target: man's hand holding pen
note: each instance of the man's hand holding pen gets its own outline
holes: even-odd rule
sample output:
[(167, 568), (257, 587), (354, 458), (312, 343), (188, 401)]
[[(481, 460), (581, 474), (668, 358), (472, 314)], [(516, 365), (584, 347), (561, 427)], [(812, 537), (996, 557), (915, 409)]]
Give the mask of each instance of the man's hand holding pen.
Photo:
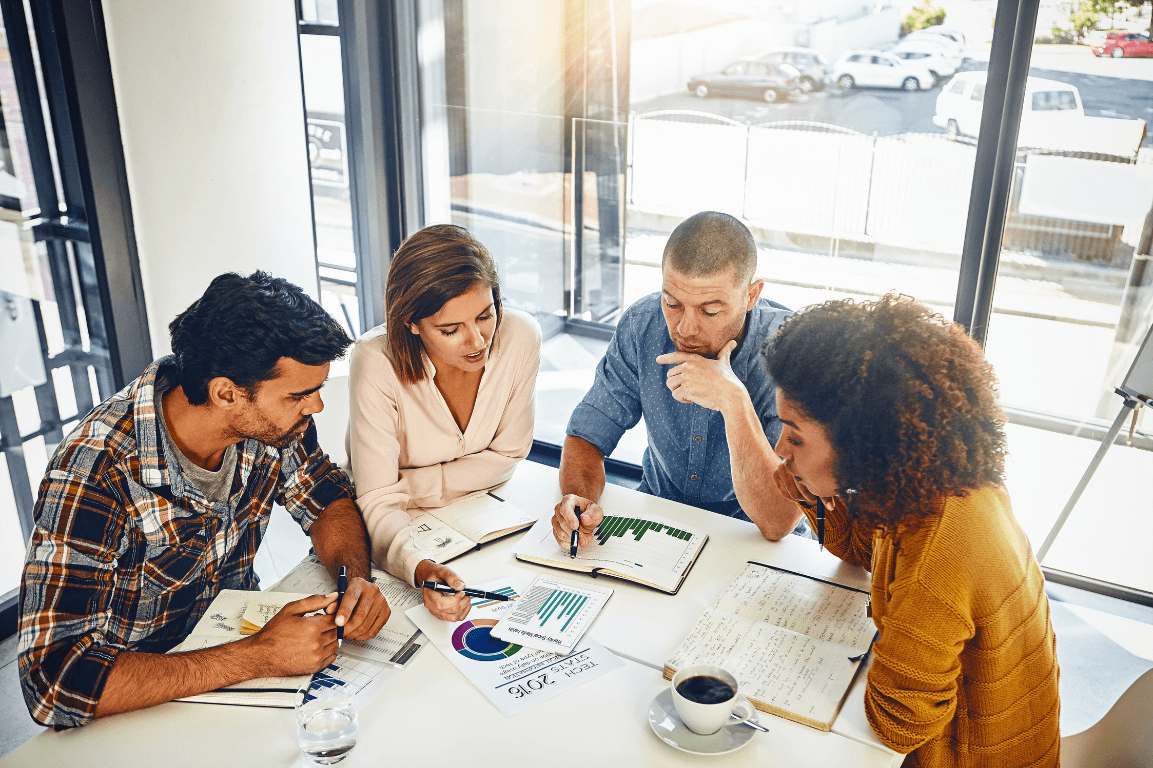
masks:
[(391, 613), (391, 609), (383, 595), (371, 580), (360, 576), (350, 576), (347, 580), (347, 586), (343, 599), (328, 606), (326, 612), (334, 615), (336, 626), (343, 628), (343, 639), (359, 641), (364, 641), (376, 636), (387, 621)]
[(570, 549), (573, 531), (578, 529), (578, 548), (584, 548), (592, 544), (592, 535), (603, 518), (603, 511), (597, 503), (574, 494), (566, 494), (555, 507), (552, 522), (554, 537), (559, 545), (566, 554), (570, 553)]

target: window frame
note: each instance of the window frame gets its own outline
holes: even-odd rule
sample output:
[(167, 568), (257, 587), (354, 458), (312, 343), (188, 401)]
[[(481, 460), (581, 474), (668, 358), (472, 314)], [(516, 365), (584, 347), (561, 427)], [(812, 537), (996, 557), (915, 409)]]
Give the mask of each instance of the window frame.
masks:
[[(1028, 0), (999, 0), (987, 79), (977, 84), (983, 91), (983, 101), (1003, 108), (983, 110), (953, 317), (983, 346), (987, 332), (1015, 162), (1017, 138), (1024, 107), (1025, 87), (1039, 7)], [(411, 197), (420, 177), (419, 104), (419, 79), (413, 47), (400, 49), (399, 35), (415, 40), (417, 0), (398, 0), (393, 12), (380, 15), (388, 34), (378, 35), (375, 43), (365, 30), (348, 31), (341, 25), (342, 42), (390, 46), (377, 67), (387, 62), (390, 67), (381, 87), (367, 89), (385, 95), (379, 104), (408, 121), (408, 125), (385, 124), (386, 130), (376, 132), (388, 151), (379, 154), (387, 164), (389, 158), (405, 158), (409, 161), (400, 172), (386, 167), (390, 193), (382, 197), (378, 191), (368, 190), (369, 200), (354, 204), (354, 225), (361, 233), (356, 239), (359, 265), (362, 242), (395, 242), (399, 232), (417, 230), (423, 223), (418, 200)], [(1098, 424), (1010, 407), (1004, 409), (1010, 421), (1070, 435), (1104, 430)], [(1140, 603), (1153, 604), (1153, 595), (1119, 585), (1107, 585), (1087, 577), (1059, 572), (1042, 566), (1048, 578), (1058, 582)], [(564, 332), (607, 339), (613, 335), (612, 325), (569, 318), (564, 324)], [(359, 59), (346, 62), (346, 94), (358, 81), (366, 60), (362, 52)], [(386, 211), (373, 231), (366, 231), (365, 214), (378, 210), (383, 201)], [(361, 144), (351, 139), (355, 132), (349, 122), (351, 164), (363, 162)], [(346, 8), (362, 8), (367, 0), (339, 0), (343, 23)], [(556, 453), (560, 446), (534, 441), (534, 453)], [(853, 64), (874, 54), (852, 52), (844, 61)], [(377, 254), (378, 271), (381, 278), (386, 273), (387, 259)], [(1153, 450), (1153, 439), (1137, 441), (1142, 449)], [(573, 285), (566, 288), (566, 305), (572, 306)], [(900, 66), (899, 61), (883, 53), (889, 65)], [(345, 119), (355, 109), (349, 102)], [(631, 472), (640, 468), (621, 462)], [(365, 194), (358, 185), (353, 196)]]

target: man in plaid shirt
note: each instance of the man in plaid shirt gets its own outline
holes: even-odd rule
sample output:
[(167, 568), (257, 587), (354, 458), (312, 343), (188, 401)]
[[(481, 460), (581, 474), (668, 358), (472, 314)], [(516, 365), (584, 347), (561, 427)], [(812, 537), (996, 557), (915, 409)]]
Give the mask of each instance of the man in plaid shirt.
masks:
[[(336, 658), (336, 625), (344, 626), (346, 639), (364, 640), (375, 636), (390, 615), (388, 604), (371, 582), (368, 541), (350, 482), (319, 447), (311, 416), (324, 408), (319, 394), (331, 361), (343, 355), (352, 340), (322, 308), (292, 284), (258, 271), (248, 278), (229, 273), (215, 279), (204, 294), (170, 324), (174, 355), (155, 360), (136, 381), (89, 413), (54, 453), (40, 488), (21, 587), (19, 629), (19, 669), (24, 697), (33, 719), (59, 729), (86, 724), (95, 717), (133, 710), (257, 677), (299, 675), (318, 671)], [(311, 538), (315, 551), (332, 574), (347, 566), (348, 590), (338, 611), (335, 593), (292, 602), (253, 637), (211, 649), (165, 655), (190, 632), (220, 589), (256, 589), (252, 564), (275, 503), (281, 503)]]

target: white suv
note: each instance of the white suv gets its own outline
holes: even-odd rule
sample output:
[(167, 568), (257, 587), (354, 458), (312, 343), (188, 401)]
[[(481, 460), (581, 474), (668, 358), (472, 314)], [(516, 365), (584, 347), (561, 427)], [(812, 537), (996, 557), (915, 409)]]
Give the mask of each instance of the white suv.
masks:
[(846, 52), (838, 61), (834, 69), (834, 80), (845, 90), (860, 86), (867, 86), (900, 88), (907, 91), (915, 91), (931, 88), (935, 83), (934, 77), (928, 68), (915, 61), (907, 61), (889, 53), (872, 50), (863, 51), (859, 50)]
[[(1084, 117), (1084, 109), (1077, 88), (1065, 83), (1041, 78), (1027, 77), (1019, 140), (1019, 146), (1035, 146), (1046, 129), (1057, 123), (1064, 123)], [(952, 136), (963, 135), (977, 137), (980, 127), (987, 72), (964, 72), (956, 75), (937, 97), (936, 110), (933, 122)]]
[(891, 52), (906, 61), (926, 66), (939, 82), (954, 75), (960, 66), (963, 56), (951, 48), (939, 44), (929, 36), (916, 39), (906, 39), (897, 45)]

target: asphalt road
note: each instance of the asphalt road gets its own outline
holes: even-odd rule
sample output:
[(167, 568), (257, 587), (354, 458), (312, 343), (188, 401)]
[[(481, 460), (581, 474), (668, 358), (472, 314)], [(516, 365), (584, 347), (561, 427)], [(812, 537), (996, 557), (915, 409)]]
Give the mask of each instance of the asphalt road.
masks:
[[(862, 88), (845, 91), (831, 85), (825, 91), (808, 95), (795, 94), (787, 102), (768, 104), (755, 99), (736, 97), (716, 97), (698, 98), (687, 92), (668, 95), (633, 104), (632, 109), (638, 114), (661, 110), (678, 109), (702, 111), (753, 124), (790, 120), (827, 122), (868, 134), (889, 135), (908, 133), (944, 133), (932, 122), (941, 85), (925, 91), (909, 93), (896, 89)], [(1143, 79), (1124, 78), (1032, 67), (1030, 75), (1068, 83), (1079, 89), (1087, 115), (1117, 118), (1140, 118), (1153, 124), (1153, 82)], [(961, 70), (985, 70), (988, 62), (966, 58)], [(1146, 136), (1142, 146), (1153, 147), (1152, 129)]]

